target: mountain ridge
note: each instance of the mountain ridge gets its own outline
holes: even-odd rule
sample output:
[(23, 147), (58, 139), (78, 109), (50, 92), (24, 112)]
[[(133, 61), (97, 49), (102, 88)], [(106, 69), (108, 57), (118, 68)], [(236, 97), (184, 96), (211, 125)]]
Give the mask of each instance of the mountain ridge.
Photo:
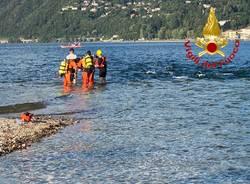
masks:
[(118, 39), (133, 40), (144, 39), (148, 40), (153, 39), (182, 39), (186, 37), (195, 37), (200, 35), (207, 18), (210, 7), (215, 7), (218, 19), (225, 22), (222, 26), (222, 30), (237, 29), (248, 27), (250, 20), (250, 2), (246, 0), (223, 0), (219, 1), (211, 0), (192, 0), (186, 1), (178, 0), (174, 1), (168, 0), (113, 0), (109, 1), (97, 0), (25, 0), (2, 0), (0, 3), (0, 38), (7, 38), (14, 41), (21, 37), (31, 39), (37, 38), (41, 41), (65, 40), (83, 40), (87, 38), (104, 39), (110, 39), (115, 35)]

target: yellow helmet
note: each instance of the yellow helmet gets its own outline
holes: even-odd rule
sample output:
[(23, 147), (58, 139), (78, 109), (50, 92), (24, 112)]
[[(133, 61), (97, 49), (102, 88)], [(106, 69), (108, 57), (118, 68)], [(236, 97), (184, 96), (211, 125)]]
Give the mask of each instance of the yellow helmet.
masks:
[(99, 48), (96, 52), (97, 57), (98, 56), (102, 56), (102, 50), (100, 49)]

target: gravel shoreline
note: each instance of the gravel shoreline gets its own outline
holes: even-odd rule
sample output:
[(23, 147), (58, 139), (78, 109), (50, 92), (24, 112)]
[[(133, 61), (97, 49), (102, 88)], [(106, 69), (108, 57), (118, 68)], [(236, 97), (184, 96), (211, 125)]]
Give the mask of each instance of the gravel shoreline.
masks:
[(17, 123), (15, 119), (0, 119), (0, 156), (10, 153), (16, 150), (23, 149), (27, 148), (26, 147), (31, 145), (31, 143), (37, 142), (43, 138), (51, 135), (56, 133), (64, 127), (78, 123), (78, 121), (71, 119), (67, 119), (62, 117), (42, 116), (35, 116), (33, 121), (29, 123), (21, 125)]

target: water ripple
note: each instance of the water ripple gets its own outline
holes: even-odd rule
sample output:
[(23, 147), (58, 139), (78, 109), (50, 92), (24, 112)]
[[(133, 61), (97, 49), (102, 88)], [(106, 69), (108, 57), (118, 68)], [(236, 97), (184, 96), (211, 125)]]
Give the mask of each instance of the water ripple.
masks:
[[(1, 59), (10, 63), (1, 70), (0, 80), (4, 82), (0, 83), (1, 106), (8, 105), (44, 101), (48, 107), (34, 112), (37, 113), (64, 114), (80, 119), (80, 124), (66, 128), (60, 133), (33, 145), (26, 150), (18, 151), (0, 158), (0, 183), (172, 183), (176, 184), (197, 183), (228, 183), (245, 184), (250, 182), (250, 115), (250, 82), (249, 51), (250, 47), (249, 43), (242, 43), (241, 50), (233, 63), (220, 69), (212, 70), (207, 70), (185, 61), (184, 56), (185, 52), (182, 43), (143, 43), (111, 44), (86, 44), (85, 48), (76, 51), (78, 55), (82, 55), (86, 49), (95, 50), (101, 47), (107, 55), (109, 63), (108, 78), (108, 86), (97, 86), (92, 92), (83, 92), (80, 85), (72, 89), (70, 94), (64, 92), (61, 86), (62, 80), (56, 77), (59, 60), (67, 54), (55, 44), (17, 45), (0, 46), (0, 53), (5, 53)], [(26, 49), (33, 51), (26, 55), (22, 55)], [(5, 71), (19, 71), (14, 73)]]

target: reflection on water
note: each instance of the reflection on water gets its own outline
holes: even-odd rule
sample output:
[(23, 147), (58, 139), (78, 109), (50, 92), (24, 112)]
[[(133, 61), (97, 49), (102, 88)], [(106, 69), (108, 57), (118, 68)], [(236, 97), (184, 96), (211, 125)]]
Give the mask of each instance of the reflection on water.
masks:
[[(170, 43), (147, 44), (105, 44), (101, 45), (93, 44), (87, 45), (87, 49), (93, 50), (102, 47), (107, 54), (109, 61), (108, 82), (106, 86), (96, 85), (94, 89), (86, 92), (82, 90), (80, 83), (65, 93), (61, 79), (53, 77), (55, 71), (45, 69), (47, 68), (56, 68), (59, 60), (65, 53), (54, 45), (37, 45), (33, 46), (41, 56), (39, 61), (33, 60), (37, 66), (42, 66), (36, 69), (39, 77), (28, 74), (30, 78), (34, 77), (33, 82), (19, 82), (26, 79), (16, 75), (7, 76), (11, 79), (5, 83), (6, 85), (1, 84), (0, 95), (7, 95), (7, 99), (0, 99), (2, 104), (14, 104), (29, 101), (46, 101), (47, 107), (34, 112), (36, 113), (64, 114), (82, 120), (79, 124), (65, 128), (62, 132), (33, 145), (26, 150), (18, 151), (0, 158), (0, 183), (175, 183), (179, 184), (194, 183), (230, 183), (245, 184), (250, 182), (250, 115), (250, 90), (249, 43), (242, 43), (241, 50), (233, 63), (221, 69), (211, 70), (204, 70), (183, 59), (184, 51), (182, 44)], [(18, 55), (25, 46), (15, 46), (17, 55), (13, 56), (18, 60), (23, 57)], [(46, 48), (52, 58), (47, 59), (43, 52)], [(41, 75), (46, 70), (49, 74)], [(20, 93), (21, 99), (15, 96)], [(20, 64), (25, 66), (27, 61)], [(28, 85), (31, 90), (26, 90)], [(224, 52), (230, 52), (230, 48)], [(23, 85), (27, 85), (24, 90)]]

